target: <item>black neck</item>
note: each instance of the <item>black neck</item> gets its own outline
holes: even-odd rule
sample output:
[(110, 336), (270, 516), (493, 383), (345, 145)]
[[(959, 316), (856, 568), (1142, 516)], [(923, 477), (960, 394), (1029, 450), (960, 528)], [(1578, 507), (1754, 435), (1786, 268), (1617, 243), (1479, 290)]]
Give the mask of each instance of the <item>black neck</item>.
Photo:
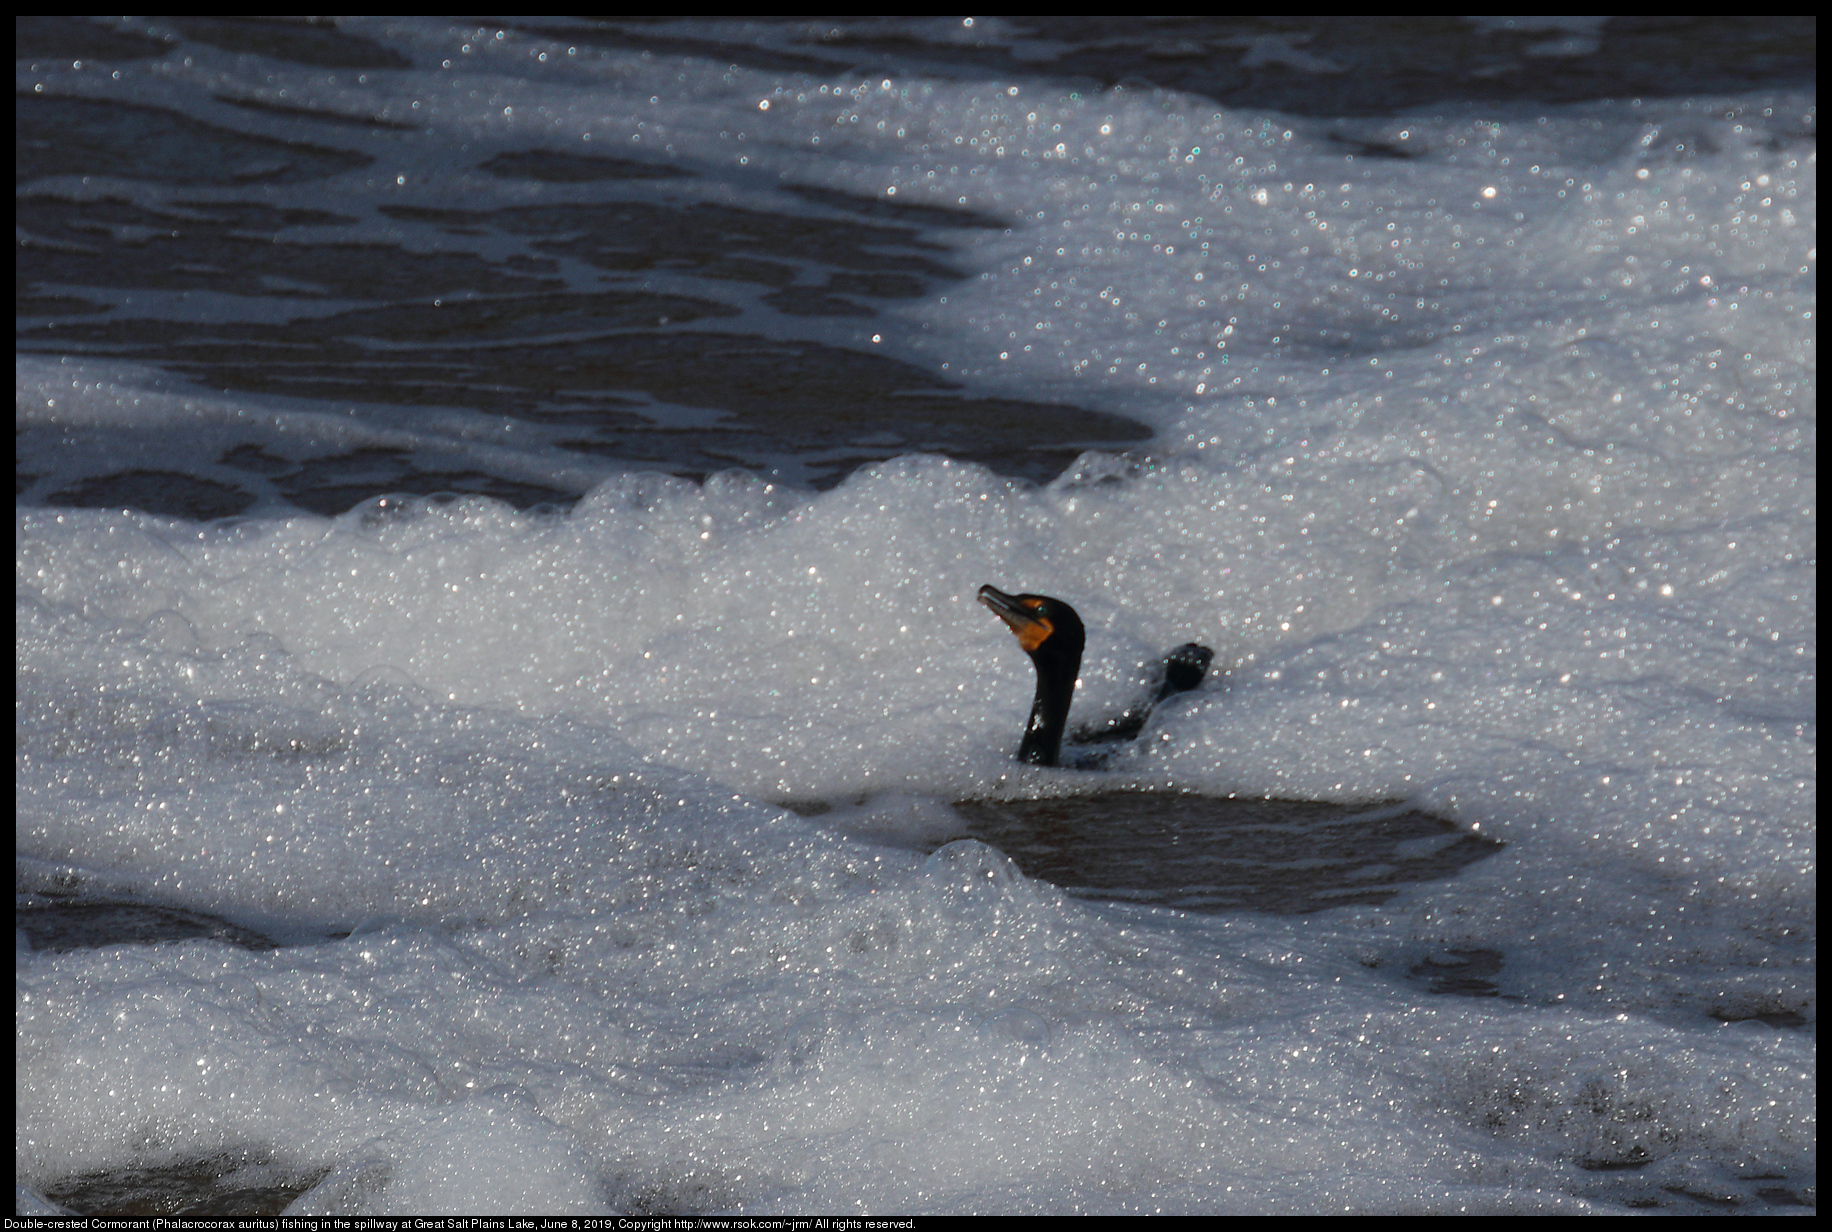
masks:
[(1020, 761), (1041, 766), (1057, 765), (1076, 678), (1076, 668), (1065, 674), (1046, 672), (1039, 667), (1037, 687), (1028, 722), (1017, 756)]

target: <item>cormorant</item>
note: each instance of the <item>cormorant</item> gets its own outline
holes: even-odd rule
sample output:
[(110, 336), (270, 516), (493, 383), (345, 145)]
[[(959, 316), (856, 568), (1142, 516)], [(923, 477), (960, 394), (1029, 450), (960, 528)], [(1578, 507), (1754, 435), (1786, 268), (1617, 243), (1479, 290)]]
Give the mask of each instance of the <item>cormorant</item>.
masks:
[[(1075, 610), (1063, 600), (1035, 594), (1011, 595), (984, 584), (977, 597), (1010, 627), (1036, 668), (1038, 680), (1033, 705), (1016, 758), (1041, 767), (1058, 765), (1064, 732), (1085, 643), (1085, 627)], [(1141, 729), (1152, 706), (1170, 695), (1198, 687), (1214, 654), (1209, 648), (1188, 642), (1172, 651), (1164, 660), (1162, 682), (1155, 697), (1096, 730), (1078, 733), (1079, 740), (1102, 742), (1134, 738)]]

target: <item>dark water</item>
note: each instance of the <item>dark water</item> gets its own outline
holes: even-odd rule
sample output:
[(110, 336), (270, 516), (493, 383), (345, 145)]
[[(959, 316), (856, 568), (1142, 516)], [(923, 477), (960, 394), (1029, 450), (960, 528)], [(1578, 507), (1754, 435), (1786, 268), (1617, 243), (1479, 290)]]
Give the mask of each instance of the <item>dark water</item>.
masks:
[[(1551, 104), (1730, 92), (1811, 83), (1816, 79), (1816, 17), (1707, 15), (1613, 16), (1599, 20), (1592, 40), (1522, 19), (1510, 26), (1439, 16), (1293, 16), (1026, 16), (999, 23), (985, 38), (941, 41), (932, 30), (893, 18), (870, 21), (766, 18), (737, 23), (620, 19), (600, 23), (590, 37), (597, 45), (705, 57), (778, 72), (913, 71), (936, 77), (1027, 79), (1096, 90), (1128, 85), (1176, 90), (1242, 109), (1266, 109), (1310, 116), (1385, 116), (1432, 105), (1477, 100), (1519, 100)], [(535, 21), (514, 28), (577, 39)], [(739, 30), (763, 29), (762, 38), (733, 38)]]
[[(940, 452), (1027, 480), (1049, 480), (1084, 450), (1138, 448), (1151, 431), (1112, 407), (994, 396), (922, 363), (852, 341), (897, 305), (933, 299), (971, 273), (956, 256), (961, 239), (1014, 220), (687, 165), (656, 155), (434, 150), (448, 183), (470, 173), (524, 189), (522, 205), (480, 208), (450, 194), (378, 191), (400, 143), (434, 141), (413, 122), (348, 100), (338, 109), (280, 100), (260, 88), (262, 64), (354, 83), (414, 81), (433, 70), (410, 53), (326, 19), (178, 18), (147, 22), (18, 17), (15, 52), (24, 85), (16, 102), (16, 350), (24, 355), (101, 357), (149, 365), (173, 390), (267, 397), (378, 429), (438, 416), (473, 417), (479, 433), (517, 424), (550, 458), (578, 462), (587, 475), (482, 462), (416, 443), (351, 445), (334, 434), (248, 432), (174, 456), (169, 431), (123, 426), (74, 435), (33, 425), (16, 442), (16, 498), (22, 505), (124, 506), (195, 519), (298, 509), (332, 515), (383, 493), (482, 493), (522, 507), (568, 503), (608, 470), (649, 467), (690, 478), (738, 467), (802, 486), (829, 488), (859, 466), (912, 451)], [(966, 31), (916, 19), (507, 21), (491, 29), (597, 49), (735, 65), (793, 78), (886, 71), (944, 79), (1023, 79), (1069, 90), (1166, 87), (1239, 108), (1352, 118), (1472, 100), (1571, 102), (1813, 83), (1814, 18), (1611, 18), (1588, 36), (1438, 18), (1025, 18)], [(49, 69), (79, 61), (101, 72), (242, 56), (228, 82), (143, 74), (131, 97), (76, 93)], [(1351, 127), (1336, 136), (1347, 157), (1406, 158), (1409, 153)]]
[(167, 1216), (241, 1218), (279, 1215), (293, 1201), (323, 1178), (326, 1170), (294, 1175), (272, 1165), (266, 1152), (253, 1150), (193, 1159), (162, 1167), (136, 1168), (72, 1177), (46, 1189), (45, 1197), (72, 1212), (92, 1217), (141, 1218)]
[(1311, 802), (1229, 798), (1165, 792), (1120, 791), (1057, 799), (964, 801), (954, 805), (972, 836), (998, 848), (1026, 873), (1082, 897), (1119, 900), (1205, 912), (1258, 911), (1279, 914), (1302, 914), (1344, 905), (1384, 903), (1408, 885), (1443, 877), (1501, 850), (1502, 844), (1420, 811), (1395, 804), (1351, 806)]
[(62, 903), (43, 901), (16, 906), (16, 930), (26, 937), (33, 950), (63, 951), (123, 944), (145, 945), (168, 941), (210, 939), (252, 950), (277, 949), (277, 943), (254, 931), (207, 914), (175, 908), (127, 902)]

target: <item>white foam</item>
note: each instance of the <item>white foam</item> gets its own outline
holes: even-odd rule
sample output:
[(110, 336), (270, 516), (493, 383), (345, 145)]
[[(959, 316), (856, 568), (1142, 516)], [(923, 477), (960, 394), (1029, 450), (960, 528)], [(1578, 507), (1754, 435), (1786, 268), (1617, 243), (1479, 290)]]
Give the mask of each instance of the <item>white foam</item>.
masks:
[[(453, 134), (515, 145), (534, 121), (576, 138), (641, 114), (644, 137), (714, 166), (743, 103), (748, 171), (1023, 215), (1025, 225), (963, 245), (983, 279), (886, 325), (887, 345), (975, 379), (1132, 412), (1162, 430), (1152, 463), (1092, 455), (1045, 489), (937, 458), (898, 458), (815, 496), (740, 477), (611, 479), (564, 516), (524, 514), (480, 498), (198, 526), (116, 511), (19, 511), (17, 834), (24, 867), (219, 913), (303, 945), (257, 954), (206, 941), (19, 957), (20, 1182), (265, 1146), (310, 1213), (454, 1210), (1571, 1211), (1664, 1189), (1719, 1194), (1765, 1172), (1812, 1184), (1813, 1036), (1714, 1020), (1813, 1013), (1813, 167), (1775, 115), (1812, 104), (1784, 98), (1422, 117), (1354, 132), (1429, 152), (1345, 171), (1337, 130), (1128, 92), (1078, 98), (1005, 83), (794, 83), (792, 106), (765, 75), (575, 56), (559, 81), (508, 71), (492, 40), (476, 74), (404, 73), (436, 140), (413, 155), (431, 176)], [(1379, 907), (1300, 918), (1206, 917), (1070, 901), (974, 842), (914, 851), (949, 835), (943, 801), (1000, 790), (1071, 791), (1087, 777), (1014, 766), (1032, 669), (973, 596), (983, 582), (1066, 597), (1090, 626), (1080, 712), (1119, 708), (1163, 648), (1193, 637), (1219, 650), (1217, 676), (1167, 708), (1109, 781), (1327, 800), (1406, 798), (1508, 841), (1504, 853)], [(33, 424), (231, 422), (264, 411), (231, 398), (176, 401), (95, 360), (72, 383), (19, 360), (20, 415)], [(1498, 999), (1425, 996), (1400, 974), (1445, 950), (1502, 952)], [(395, 35), (444, 54), (446, 32), (410, 24)], [(826, 818), (783, 813), (781, 800), (833, 801)]]

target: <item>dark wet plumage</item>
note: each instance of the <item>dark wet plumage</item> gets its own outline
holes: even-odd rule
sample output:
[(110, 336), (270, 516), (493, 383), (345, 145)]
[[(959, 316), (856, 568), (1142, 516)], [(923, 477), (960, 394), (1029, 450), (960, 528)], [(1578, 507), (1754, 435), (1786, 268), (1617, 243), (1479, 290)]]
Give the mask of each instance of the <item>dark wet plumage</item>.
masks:
[[(1031, 711), (1017, 754), (1018, 760), (1043, 767), (1059, 764), (1068, 715), (1085, 645), (1085, 628), (1075, 609), (1060, 599), (1034, 594), (1008, 594), (988, 584), (980, 588), (978, 599), (1006, 622), (1037, 670), (1037, 687)], [(1156, 702), (1201, 685), (1214, 652), (1195, 643), (1187, 643), (1170, 652), (1162, 666), (1162, 680), (1154, 697), (1101, 726), (1078, 733), (1078, 743), (1105, 743), (1136, 738)]]

